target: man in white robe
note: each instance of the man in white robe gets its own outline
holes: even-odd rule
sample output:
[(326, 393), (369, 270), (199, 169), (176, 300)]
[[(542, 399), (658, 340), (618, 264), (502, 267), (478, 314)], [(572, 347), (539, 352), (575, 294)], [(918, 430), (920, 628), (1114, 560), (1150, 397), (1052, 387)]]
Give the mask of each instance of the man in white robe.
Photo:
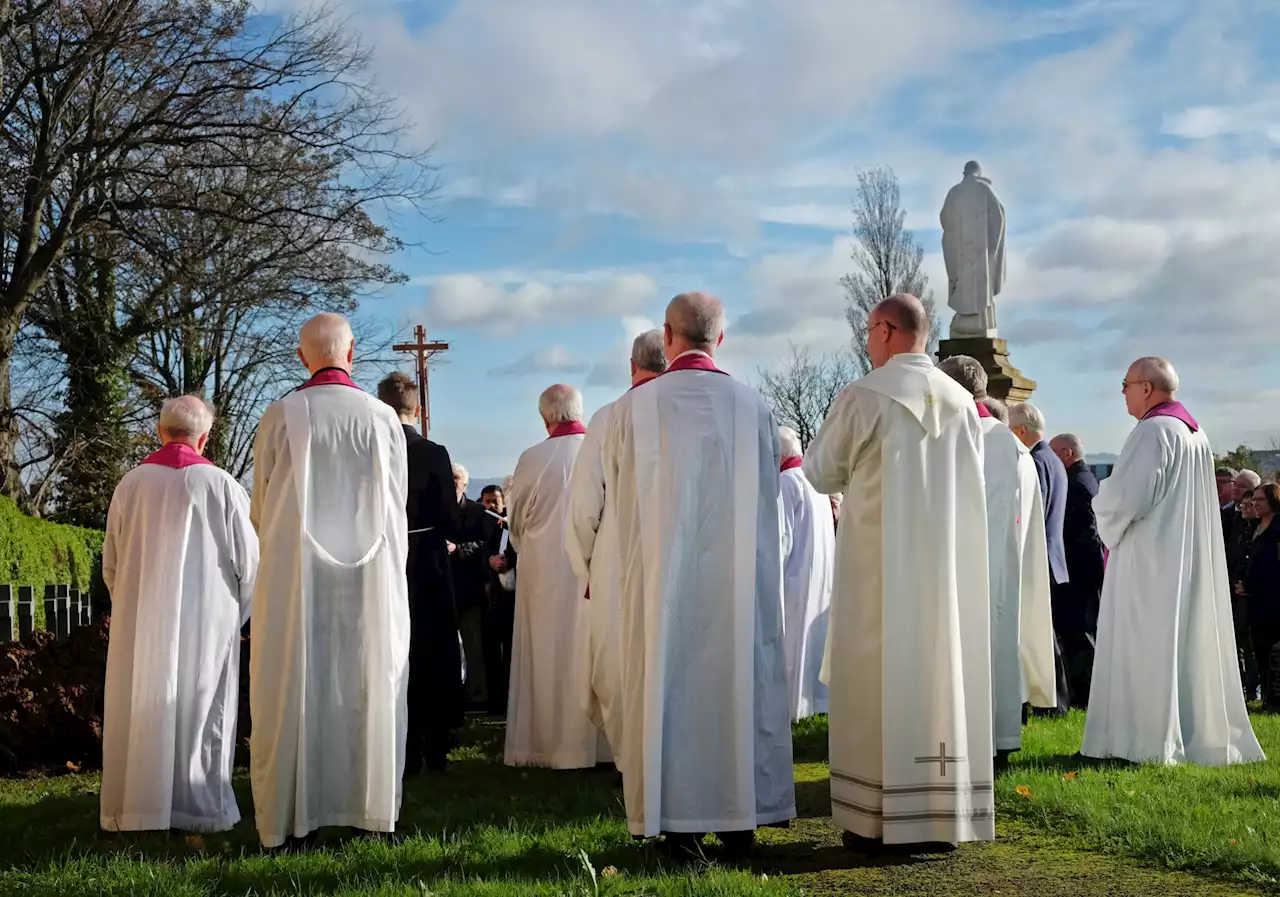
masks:
[(796, 720), (827, 712), (827, 687), (820, 679), (827, 634), (835, 558), (835, 522), (830, 499), (816, 492), (805, 477), (802, 467), (803, 451), (796, 430), (781, 426), (779, 433), (781, 455), (780, 502), (782, 545), (784, 631), (791, 718)]
[(715, 831), (730, 850), (748, 850), (757, 826), (784, 823), (795, 815), (782, 617), (778, 500), (779, 449), (773, 416), (755, 391), (717, 370), (712, 357), (722, 338), (724, 311), (715, 297), (695, 293), (678, 296), (669, 304), (663, 329), (668, 371), (615, 401), (604, 445), (605, 490), (576, 494), (572, 518), (600, 518), (606, 496), (615, 503), (620, 564), (620, 688), (624, 738), (618, 758), (631, 834), (650, 838), (666, 831), (670, 846), (692, 850), (702, 834)]
[[(566, 547), (577, 578), (588, 582), (588, 613), (589, 670), (583, 681), (583, 704), (594, 724), (604, 732), (617, 766), (624, 742), (619, 690), (621, 631), (619, 606), (621, 579), (615, 501), (606, 491), (603, 447), (614, 403), (607, 403), (592, 416), (574, 465), (570, 482), (570, 511), (566, 523)], [(630, 364), (632, 390), (666, 370), (663, 330), (653, 330), (640, 334), (633, 342)]]
[(240, 630), (249, 614), (258, 561), (258, 540), (249, 521), (249, 497), (235, 479), (203, 457), (214, 411), (200, 398), (184, 397), (165, 401), (158, 421), (162, 448), (123, 477), (111, 500), (103, 549), (103, 576), (113, 603), (105, 685), (100, 823), (108, 831), (166, 830), (225, 831), (241, 819), (232, 784), (239, 688)]
[(1148, 357), (1132, 363), (1123, 386), (1128, 413), (1139, 421), (1129, 436), (1109, 477), (1102, 481), (1093, 503), (1099, 534), (1110, 552), (1105, 570), (1087, 722), (1081, 754), (1089, 757), (1169, 764), (1185, 762), (1214, 766), (1265, 760), (1251, 727), (1243, 697), (1231, 612), (1231, 590), (1222, 545), (1222, 528), (1212, 449), (1205, 433), (1177, 399), (1178, 376), (1167, 359)]
[(251, 773), (258, 834), (269, 849), (291, 838), (306, 838), (322, 826), (347, 826), (375, 832), (394, 832), (400, 806), (406, 735), (406, 696), (410, 627), (407, 590), (406, 439), (394, 411), (358, 388), (350, 378), (355, 339), (343, 317), (325, 313), (308, 321), (301, 330), (299, 356), (312, 376), (302, 387), (267, 408), (255, 440), (252, 515), (263, 545), (251, 638)]
[(963, 355), (950, 357), (937, 366), (974, 396), (983, 435), (984, 478), (987, 512), (993, 696), (994, 747), (999, 761), (1021, 748), (1023, 704), (1050, 709), (1057, 706), (1051, 596), (1043, 507), (1036, 468), (1029, 449), (982, 404), (988, 384), (987, 373), (976, 359)]
[(929, 318), (916, 297), (898, 294), (881, 302), (868, 318), (867, 347), (875, 369), (839, 394), (806, 456), (802, 469), (819, 493), (844, 492), (824, 680), (829, 683), (830, 761), (833, 815), (851, 849), (877, 849), (883, 845), (942, 844), (994, 839), (992, 712), (987, 532), (981, 428), (973, 397), (934, 366), (926, 352)]
[(510, 544), (519, 555), (504, 763), (566, 769), (590, 768), (608, 759), (607, 743), (582, 704), (582, 683), (589, 671), (587, 580), (576, 575), (566, 547), (566, 523), (569, 500), (569, 478), (586, 433), (581, 395), (572, 387), (558, 383), (542, 393), (538, 407), (549, 438), (524, 451), (517, 464), (508, 497)]

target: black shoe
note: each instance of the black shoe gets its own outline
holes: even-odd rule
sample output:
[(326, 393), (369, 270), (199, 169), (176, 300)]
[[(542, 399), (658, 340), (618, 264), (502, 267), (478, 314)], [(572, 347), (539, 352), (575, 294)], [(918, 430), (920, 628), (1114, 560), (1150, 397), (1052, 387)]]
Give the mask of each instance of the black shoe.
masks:
[(877, 854), (884, 852), (884, 845), (882, 839), (865, 837), (845, 830), (842, 834), (842, 845), (849, 850), (867, 854)]
[(313, 831), (302, 837), (290, 836), (286, 838), (284, 844), (277, 849), (283, 852), (299, 853), (308, 851), (316, 845), (319, 839), (319, 832)]
[(703, 857), (702, 842), (704, 835), (693, 833), (665, 833), (663, 845), (675, 857), (683, 859), (691, 859)]
[(745, 858), (750, 854), (755, 842), (755, 830), (716, 833), (718, 838), (723, 844), (725, 853), (729, 856), (735, 858)]

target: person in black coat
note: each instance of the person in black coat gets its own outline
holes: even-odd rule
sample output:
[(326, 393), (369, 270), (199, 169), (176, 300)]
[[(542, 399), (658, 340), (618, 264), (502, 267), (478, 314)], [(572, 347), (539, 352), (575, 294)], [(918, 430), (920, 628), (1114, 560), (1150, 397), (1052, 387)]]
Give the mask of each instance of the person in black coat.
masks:
[(1269, 483), (1254, 489), (1252, 504), (1257, 523), (1250, 546), (1247, 568), (1243, 581), (1237, 585), (1236, 593), (1246, 599), (1246, 610), (1255, 664), (1261, 681), (1264, 707), (1269, 710), (1280, 709), (1280, 683), (1275, 681), (1273, 649), (1280, 641), (1280, 523), (1275, 518), (1280, 512), (1280, 486)]
[(509, 543), (503, 546), (503, 537), (506, 532), (505, 495), (502, 488), (496, 485), (487, 485), (481, 493), (481, 504), (488, 510), (501, 516), (502, 521), (492, 528), (484, 546), (483, 554), (487, 576), (484, 588), (485, 601), (482, 629), (485, 668), (488, 681), (488, 712), (494, 715), (505, 716), (508, 700), (515, 605), (514, 601), (513, 576), (517, 561), (516, 553)]
[(1060, 639), (1069, 681), (1072, 706), (1087, 707), (1093, 660), (1093, 640), (1096, 634), (1104, 572), (1104, 547), (1098, 532), (1092, 501), (1098, 491), (1098, 480), (1086, 463), (1083, 446), (1079, 438), (1071, 434), (1062, 434), (1051, 440), (1050, 446), (1065, 468), (1067, 485), (1063, 523), (1063, 540), (1069, 578), (1060, 588), (1060, 598), (1054, 605), (1054, 625)]
[(416, 382), (398, 371), (379, 383), (378, 398), (397, 412), (405, 432), (408, 473), (407, 517), (409, 530), (407, 571), (410, 619), (410, 643), (408, 693), (408, 726), (405, 750), (404, 776), (445, 769), (453, 731), (463, 724), (461, 665), (457, 617), (447, 543), (461, 539), (464, 532), (459, 519), (450, 459), (446, 448), (422, 437), (411, 423), (416, 417), (419, 403)]
[(1057, 627), (1060, 605), (1064, 603), (1063, 588), (1069, 581), (1063, 533), (1067, 493), (1066, 469), (1045, 440), (1045, 421), (1041, 412), (1028, 402), (1011, 406), (1009, 410), (1009, 427), (1022, 443), (1030, 449), (1041, 488), (1046, 526), (1046, 538), (1051, 579), (1051, 597), (1055, 627), (1055, 659), (1057, 686), (1057, 706), (1053, 713), (1065, 713), (1070, 704), (1070, 686), (1061, 643), (1063, 638)]

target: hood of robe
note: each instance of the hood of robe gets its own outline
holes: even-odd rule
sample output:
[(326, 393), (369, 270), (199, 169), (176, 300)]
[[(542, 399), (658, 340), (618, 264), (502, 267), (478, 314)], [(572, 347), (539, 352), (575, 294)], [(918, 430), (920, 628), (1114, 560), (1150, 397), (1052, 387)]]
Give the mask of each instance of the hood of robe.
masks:
[(973, 397), (962, 387), (947, 375), (937, 370), (931, 358), (924, 354), (900, 354), (894, 356), (882, 367), (872, 371), (855, 382), (856, 386), (875, 392), (900, 404), (910, 412), (931, 437), (937, 437), (945, 426), (957, 415), (967, 413), (978, 414)]

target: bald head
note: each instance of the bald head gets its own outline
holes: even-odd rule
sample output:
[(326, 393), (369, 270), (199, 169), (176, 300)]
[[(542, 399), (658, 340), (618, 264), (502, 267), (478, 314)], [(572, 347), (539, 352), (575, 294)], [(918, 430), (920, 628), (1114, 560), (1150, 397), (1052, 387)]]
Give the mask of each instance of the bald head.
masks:
[(664, 335), (667, 361), (672, 361), (685, 351), (697, 350), (713, 355), (722, 340), (725, 320), (723, 305), (717, 298), (706, 293), (691, 292), (678, 295), (672, 299), (667, 308), (664, 326)]
[(1068, 468), (1078, 461), (1086, 460), (1085, 451), (1081, 439), (1074, 434), (1064, 433), (1053, 437), (1050, 441), (1050, 448), (1059, 458)]
[(1141, 421), (1154, 407), (1175, 400), (1179, 387), (1179, 379), (1173, 365), (1166, 359), (1155, 355), (1136, 359), (1130, 366), (1124, 380), (1123, 389), (1127, 412)]
[(919, 354), (927, 350), (931, 321), (920, 300), (911, 294), (902, 293), (889, 296), (876, 305), (867, 319), (867, 351), (874, 368), (879, 368), (895, 355), (912, 353)]
[(343, 316), (332, 313), (321, 313), (308, 320), (301, 329), (299, 340), (299, 356), (312, 374), (323, 368), (340, 368), (350, 373), (353, 359), (354, 339), (350, 325)]
[(168, 399), (163, 403), (159, 417), (158, 434), (163, 444), (176, 442), (188, 445), (202, 453), (215, 416), (213, 407), (201, 397), (187, 395)]

